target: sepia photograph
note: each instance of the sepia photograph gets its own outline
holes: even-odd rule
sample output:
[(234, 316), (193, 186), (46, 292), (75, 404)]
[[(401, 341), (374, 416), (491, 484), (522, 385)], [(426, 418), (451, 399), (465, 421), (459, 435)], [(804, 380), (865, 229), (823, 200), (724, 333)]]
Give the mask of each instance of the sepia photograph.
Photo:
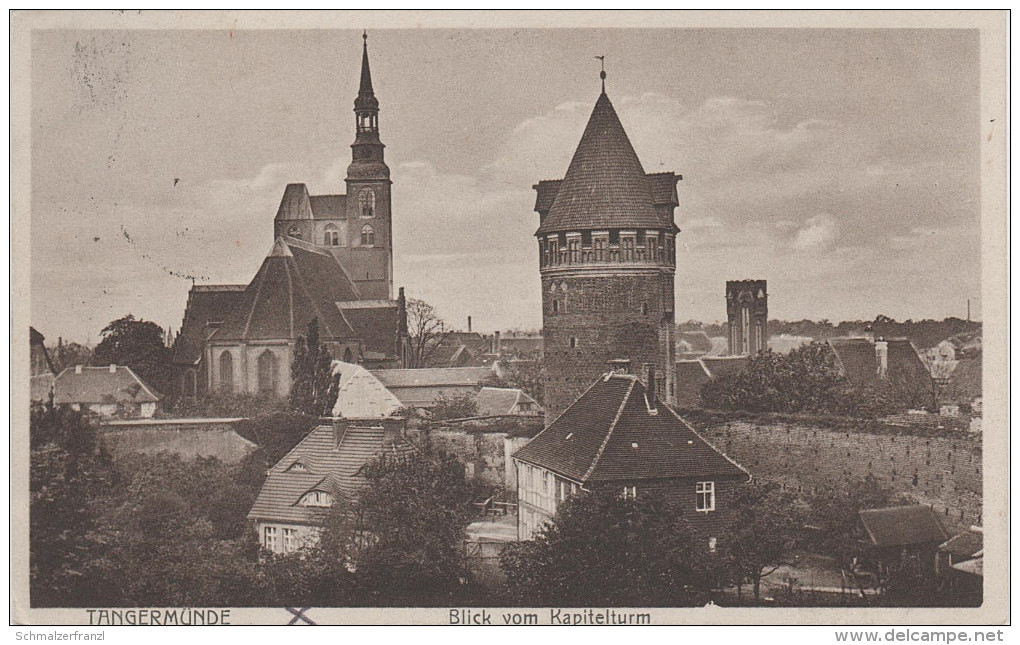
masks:
[(331, 625), (1004, 624), (1009, 618), (1006, 12), (251, 12), (11, 12), (11, 623), (15, 625)]

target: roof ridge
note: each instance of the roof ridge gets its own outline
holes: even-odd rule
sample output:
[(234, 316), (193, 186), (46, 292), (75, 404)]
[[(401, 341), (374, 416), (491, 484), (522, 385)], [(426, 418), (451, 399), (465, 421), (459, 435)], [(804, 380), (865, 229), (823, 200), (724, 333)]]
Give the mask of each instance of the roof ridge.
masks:
[(629, 385), (627, 390), (623, 397), (619, 408), (615, 416), (591, 465), (582, 477), (582, 481), (586, 481), (591, 476), (603, 454), (614, 430), (623, 412), (637, 382), (635, 377)]

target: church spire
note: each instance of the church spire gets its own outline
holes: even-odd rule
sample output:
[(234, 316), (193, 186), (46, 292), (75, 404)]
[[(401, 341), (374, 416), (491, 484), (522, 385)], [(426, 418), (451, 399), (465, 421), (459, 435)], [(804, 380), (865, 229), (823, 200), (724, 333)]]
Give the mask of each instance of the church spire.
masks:
[(359, 93), (355, 103), (355, 110), (358, 111), (361, 109), (378, 111), (378, 101), (375, 97), (373, 89), (367, 47), (367, 30), (363, 34), (363, 53), (361, 75)]

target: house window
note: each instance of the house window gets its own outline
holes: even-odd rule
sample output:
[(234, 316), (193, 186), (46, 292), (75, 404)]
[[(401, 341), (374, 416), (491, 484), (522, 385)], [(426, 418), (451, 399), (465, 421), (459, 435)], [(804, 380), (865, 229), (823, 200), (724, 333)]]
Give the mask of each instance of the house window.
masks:
[(288, 469), (289, 472), (306, 472), (307, 470), (306, 466), (301, 462), (294, 462)]
[(369, 247), (374, 246), (375, 242), (374, 232), (373, 228), (369, 225), (365, 225), (362, 229), (361, 234), (361, 246), (365, 246)]
[(708, 549), (709, 553), (717, 553), (717, 537), (710, 537), (708, 540)]
[(290, 553), (297, 550), (297, 533), (296, 529), (290, 528), (283, 528), (282, 533), (283, 553)]
[(641, 315), (647, 315), (648, 313), (648, 307), (647, 303), (641, 303), (640, 308)]
[(636, 499), (637, 493), (636, 486), (624, 486), (621, 497), (624, 499)]
[(334, 502), (333, 496), (324, 491), (315, 490), (306, 493), (300, 500), (298, 505), (310, 507), (331, 507)]
[(696, 485), (696, 510), (699, 512), (710, 512), (715, 510), (715, 499), (714, 482), (698, 482)]
[(276, 527), (270, 526), (264, 527), (263, 542), (263, 546), (268, 550), (276, 552), (277, 548), (278, 531)]
[(276, 392), (277, 384), (278, 362), (276, 357), (273, 351), (266, 349), (259, 357), (257, 361), (258, 375), (258, 391), (271, 393)]
[(374, 217), (375, 199), (375, 192), (370, 188), (364, 188), (359, 193), (359, 198), (360, 216), (363, 218), (370, 218)]
[(330, 224), (325, 227), (324, 236), (324, 246), (340, 246), (340, 237), (339, 230), (334, 225)]
[(575, 337), (570, 337), (569, 340), (569, 345), (572, 349), (577, 347), (577, 338)]
[(296, 225), (292, 225), (288, 230), (287, 235), (290, 237), (300, 239), (302, 238), (302, 234), (300, 228)]
[(225, 393), (233, 393), (233, 360), (230, 351), (224, 351), (220, 354), (219, 363), (219, 380), (220, 390)]

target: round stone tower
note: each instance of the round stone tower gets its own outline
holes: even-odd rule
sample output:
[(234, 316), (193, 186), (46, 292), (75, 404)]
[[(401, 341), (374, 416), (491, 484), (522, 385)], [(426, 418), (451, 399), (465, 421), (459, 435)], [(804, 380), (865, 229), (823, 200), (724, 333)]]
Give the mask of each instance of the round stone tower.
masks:
[(659, 398), (671, 404), (675, 399), (674, 290), (676, 228), (673, 211), (678, 205), (676, 186), (681, 177), (671, 172), (646, 174), (605, 91), (604, 87), (563, 180), (541, 181), (535, 186), (540, 225), (537, 231), (543, 299), (543, 317), (546, 424), (550, 423), (601, 375), (610, 370), (631, 372), (645, 378), (654, 365), (653, 383)]

